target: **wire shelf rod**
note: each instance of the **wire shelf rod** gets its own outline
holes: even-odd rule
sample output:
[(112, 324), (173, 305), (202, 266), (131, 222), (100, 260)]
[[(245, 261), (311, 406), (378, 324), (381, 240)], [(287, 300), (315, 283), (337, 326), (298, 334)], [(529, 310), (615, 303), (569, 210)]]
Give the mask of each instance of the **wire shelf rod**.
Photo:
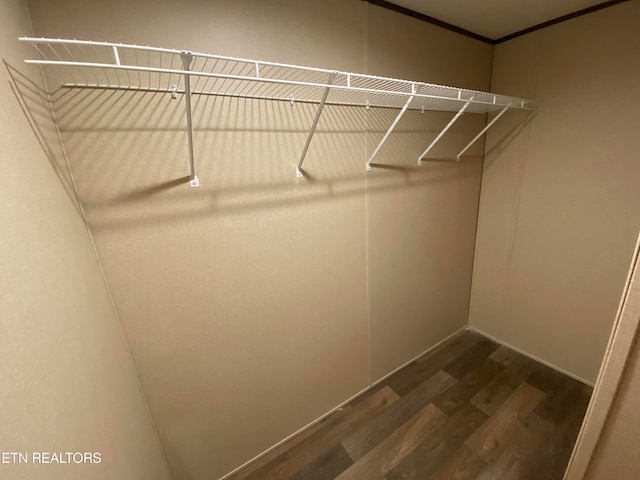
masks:
[(332, 73), (329, 77), (327, 82), (329, 86), (325, 90), (319, 104), (311, 127), (302, 153), (297, 165), (296, 172), (297, 177), (303, 177), (302, 170), (302, 166), (309, 147), (314, 134), (329, 93), (331, 83), (335, 80), (336, 73)]
[[(29, 37), (19, 37), (19, 40), (34, 44), (38, 43), (57, 44), (93, 45), (97, 46), (110, 47), (115, 46), (119, 48), (141, 50), (141, 51), (170, 53), (178, 55), (182, 54), (184, 50), (169, 49), (158, 47), (135, 45), (119, 43), (80, 40), (39, 38)], [(195, 57), (201, 57), (238, 62), (249, 63), (270, 66), (297, 69), (330, 74), (334, 70), (280, 63), (255, 60), (227, 56), (208, 54), (197, 52), (188, 52)]]
[[(70, 67), (75, 66), (89, 68), (102, 68), (110, 70), (130, 70), (135, 71), (185, 75), (206, 77), (244, 81), (250, 81), (268, 83), (284, 84), (294, 86), (322, 88), (329, 86), (325, 83), (292, 81), (271, 78), (242, 76), (194, 71), (187, 71), (180, 69), (172, 69), (126, 65), (119, 65), (100, 63), (59, 61), (45, 60), (25, 60), (26, 63), (32, 64)], [(460, 101), (454, 98), (436, 95), (424, 94), (414, 94), (403, 92), (384, 90), (374, 90), (358, 87), (349, 87), (341, 85), (331, 85), (330, 88), (333, 89), (351, 92), (367, 93), (400, 97), (408, 97), (448, 101), (459, 103)], [(490, 101), (472, 100), (473, 104), (493, 107), (498, 106), (505, 106), (502, 104), (494, 104)], [(533, 110), (533, 107), (523, 106), (517, 108), (528, 110)], [(513, 107), (512, 102), (508, 106)], [(467, 98), (462, 101), (468, 101)]]
[[(169, 93), (184, 94), (185, 90), (181, 87), (174, 90), (170, 88), (160, 87), (154, 87), (101, 84), (97, 83), (84, 84), (72, 83), (66, 83), (61, 86), (65, 88), (75, 88), (82, 89), (86, 88), (97, 89), (124, 90), (159, 93)], [(274, 101), (290, 102), (290, 98), (286, 96), (260, 95), (241, 93), (234, 93), (215, 90), (197, 90), (192, 86), (192, 95), (207, 96), (215, 96), (250, 99)], [(324, 106), (363, 107), (362, 103), (355, 103), (327, 100)], [(296, 103), (315, 104), (319, 104), (320, 100), (316, 99), (296, 98)], [(396, 109), (399, 107), (370, 103), (371, 108)], [(408, 110), (414, 110), (419, 111), (420, 107), (409, 107)]]

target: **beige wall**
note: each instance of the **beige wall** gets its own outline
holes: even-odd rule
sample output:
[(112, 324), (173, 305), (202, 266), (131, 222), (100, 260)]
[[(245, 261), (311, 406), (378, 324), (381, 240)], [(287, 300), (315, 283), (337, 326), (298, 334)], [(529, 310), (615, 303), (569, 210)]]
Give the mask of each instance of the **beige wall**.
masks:
[[(4, 67), (0, 69), (0, 222), (0, 313), (0, 451), (27, 453), (28, 464), (0, 464), (0, 478), (16, 480), (38, 478), (55, 479), (169, 479), (170, 475), (150, 420), (120, 325), (114, 314), (86, 228), (72, 200), (69, 179), (61, 168), (59, 147), (55, 146), (55, 131), (46, 105), (33, 82), (40, 83), (39, 70), (25, 68), (22, 61), (28, 51), (17, 42), (17, 37), (31, 32), (26, 6), (22, 0), (0, 1), (0, 56), (10, 65), (27, 75), (26, 79), (14, 73), (24, 98), (20, 98), (38, 121), (39, 132), (33, 133), (9, 84), (10, 77)], [(32, 464), (33, 452), (100, 452), (101, 464)]]
[(633, 106), (640, 103), (640, 64), (634, 61), (640, 48), (640, 32), (636, 27), (640, 12), (640, 2), (631, 1), (500, 44), (495, 49), (492, 89), (503, 93), (535, 98), (540, 104), (535, 116), (529, 123), (516, 114), (490, 133), (486, 146), (469, 322), (474, 327), (587, 381), (594, 382), (604, 352), (640, 224), (636, 208), (640, 202), (637, 121)]
[[(305, 163), (306, 179), (296, 179), (293, 171), (315, 111), (312, 105), (208, 97), (195, 99), (195, 143), (201, 188), (192, 190), (183, 182), (188, 170), (183, 101), (148, 93), (74, 91), (56, 96), (56, 108), (72, 168), (106, 274), (133, 353), (152, 412), (176, 479), (214, 478), (224, 474), (315, 419), (466, 324), (480, 173), (480, 143), (466, 163), (451, 162), (455, 152), (482, 127), (485, 118), (472, 116), (460, 122), (433, 155), (447, 161), (426, 162), (419, 172), (414, 166), (418, 155), (452, 115), (408, 113), (376, 161), (389, 166), (365, 175), (364, 162), (398, 111), (327, 106)], [(37, 35), (132, 42), (453, 84), (469, 88), (488, 89), (492, 47), (356, 0), (195, 2), (105, 2), (32, 0), (30, 4)]]

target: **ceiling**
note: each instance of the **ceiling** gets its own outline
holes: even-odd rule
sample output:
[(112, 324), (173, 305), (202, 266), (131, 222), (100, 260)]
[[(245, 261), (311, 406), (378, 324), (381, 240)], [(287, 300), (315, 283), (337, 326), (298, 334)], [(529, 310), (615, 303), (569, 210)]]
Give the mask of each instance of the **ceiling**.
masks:
[(603, 3), (603, 0), (392, 0), (391, 3), (437, 19), (490, 39), (495, 40), (545, 22)]

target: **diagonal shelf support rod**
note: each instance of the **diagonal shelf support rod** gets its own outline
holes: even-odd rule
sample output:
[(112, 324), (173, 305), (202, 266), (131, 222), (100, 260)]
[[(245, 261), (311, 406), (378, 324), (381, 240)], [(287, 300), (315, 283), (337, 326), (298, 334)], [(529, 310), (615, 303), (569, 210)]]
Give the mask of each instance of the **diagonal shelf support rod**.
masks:
[[(185, 86), (185, 94), (188, 138), (189, 148), (190, 174), (190, 178), (189, 185), (192, 187), (199, 187), (199, 180), (195, 172), (195, 166), (193, 140), (192, 112), (191, 101), (191, 91), (190, 76), (189, 72), (184, 74)], [(188, 52), (182, 52), (180, 56), (183, 63), (183, 67), (186, 72), (188, 72), (194, 56)]]
[(450, 121), (431, 143), (426, 149), (419, 157), (417, 163), (418, 166), (422, 165), (422, 160), (435, 145), (437, 143), (465, 111), (475, 98), (475, 94), (466, 102)]
[(460, 161), (461, 156), (483, 135), (487, 132), (512, 105), (513, 102), (511, 102), (503, 108), (493, 119), (490, 123), (488, 123), (472, 141), (456, 156), (456, 161)]
[(326, 89), (324, 91), (316, 112), (314, 120), (311, 127), (302, 153), (297, 165), (296, 172), (296, 177), (302, 177), (302, 166), (305, 158), (313, 136), (317, 127), (321, 115), (333, 82), (338, 72), (331, 72), (329, 76)]
[(381, 140), (376, 148), (371, 155), (366, 164), (366, 171), (369, 172), (371, 171), (371, 163), (398, 123), (407, 110), (414, 97), (415, 93), (415, 83), (412, 87), (412, 94), (408, 98), (405, 104)]

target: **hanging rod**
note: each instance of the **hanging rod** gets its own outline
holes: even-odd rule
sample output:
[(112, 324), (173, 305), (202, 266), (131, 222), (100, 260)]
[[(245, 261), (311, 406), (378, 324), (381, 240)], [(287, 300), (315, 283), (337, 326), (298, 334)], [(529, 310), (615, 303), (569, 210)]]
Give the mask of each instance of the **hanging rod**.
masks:
[(334, 105), (401, 109), (399, 113), (366, 163), (367, 172), (371, 169), (372, 161), (407, 110), (456, 111), (454, 118), (439, 134), (420, 157), (418, 164), (463, 113), (482, 114), (495, 110), (501, 111), (460, 154), (457, 159), (508, 110), (534, 110), (536, 104), (525, 99), (441, 85), (347, 72), (187, 51), (129, 44), (64, 39), (20, 37), (21, 41), (33, 44), (37, 58), (25, 59), (26, 63), (51, 67), (60, 79), (59, 88), (105, 88), (171, 92), (172, 98), (177, 98), (178, 92), (185, 95), (187, 106), (191, 186), (198, 186), (194, 159), (190, 96), (195, 95), (221, 95), (234, 97), (288, 101), (293, 105), (296, 101), (317, 104), (318, 108), (296, 167), (296, 175), (301, 176), (302, 166), (325, 105)]
[[(388, 95), (402, 97), (411, 97), (417, 99), (438, 100), (450, 102), (465, 102), (469, 100), (461, 95), (455, 97), (440, 95), (420, 93), (412, 94), (397, 90), (368, 88), (334, 84), (302, 81), (297, 81), (275, 78), (234, 75), (178, 69), (172, 69), (119, 64), (47, 60), (31, 59), (24, 63), (43, 65), (104, 69), (167, 74), (187, 75), (207, 78), (226, 79), (241, 81), (269, 83), (303, 87), (326, 88), (356, 93), (365, 93), (377, 95)], [(473, 113), (485, 113), (502, 104), (491, 101), (476, 100), (470, 103), (479, 106), (484, 106), (486, 110)], [(534, 109), (523, 99), (515, 108), (531, 110)], [(430, 110), (450, 111), (441, 104), (438, 109), (430, 108)], [(471, 97), (475, 96), (473, 91), (455, 90), (460, 93), (467, 92)], [(357, 106), (374, 106), (363, 102), (351, 104)], [(424, 104), (420, 107), (416, 104), (411, 108), (416, 110), (424, 108)], [(397, 106), (391, 103), (387, 105), (379, 105), (392, 107)], [(355, 75), (339, 72), (343, 75)], [(451, 87), (437, 86), (443, 89)], [(416, 84), (423, 86), (428, 84)]]

